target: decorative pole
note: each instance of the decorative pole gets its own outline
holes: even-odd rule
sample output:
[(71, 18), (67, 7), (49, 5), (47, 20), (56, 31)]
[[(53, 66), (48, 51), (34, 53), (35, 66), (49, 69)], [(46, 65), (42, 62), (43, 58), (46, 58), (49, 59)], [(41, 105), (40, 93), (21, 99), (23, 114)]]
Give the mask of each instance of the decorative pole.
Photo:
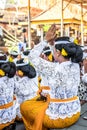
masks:
[(84, 31), (83, 18), (83, 0), (81, 0), (81, 45), (84, 46)]
[(61, 36), (63, 36), (63, 0), (61, 0)]
[(28, 0), (28, 46), (30, 50), (31, 48), (31, 22), (30, 9), (30, 0)]

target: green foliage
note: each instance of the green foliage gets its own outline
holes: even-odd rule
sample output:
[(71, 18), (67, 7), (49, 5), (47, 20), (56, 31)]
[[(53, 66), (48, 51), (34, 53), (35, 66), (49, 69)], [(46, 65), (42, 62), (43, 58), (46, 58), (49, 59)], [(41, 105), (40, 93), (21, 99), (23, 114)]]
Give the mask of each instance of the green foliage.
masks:
[(15, 2), (15, 0), (7, 0), (7, 3), (14, 4)]
[(44, 25), (43, 29), (45, 33), (46, 32), (47, 32), (49, 28), (51, 25)]

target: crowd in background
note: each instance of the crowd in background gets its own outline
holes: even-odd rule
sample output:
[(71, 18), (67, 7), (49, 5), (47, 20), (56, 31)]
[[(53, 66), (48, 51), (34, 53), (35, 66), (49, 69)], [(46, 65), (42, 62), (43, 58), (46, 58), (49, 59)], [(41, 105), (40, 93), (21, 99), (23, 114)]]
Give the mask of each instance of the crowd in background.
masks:
[[(49, 105), (45, 106), (44, 110), (46, 111), (45, 115), (46, 115), (44, 123), (48, 129), (48, 124), (47, 126), (46, 121), (49, 120), (57, 120), (59, 116), (60, 119), (61, 117), (60, 123), (61, 122), (59, 127), (63, 126), (66, 127), (64, 123), (61, 121), (69, 117), (73, 117), (70, 125), (74, 123), (79, 117), (80, 109), (80, 105), (84, 104), (87, 100), (87, 46), (81, 47), (77, 44), (79, 43), (74, 43), (75, 41), (71, 42), (69, 37), (60, 37), (55, 40), (51, 39), (51, 36), (55, 36), (50, 34), (55, 30), (55, 27), (51, 28), (52, 30), (48, 31), (48, 35), (46, 35), (47, 41), (44, 41), (36, 45), (35, 46), (33, 41), (32, 44), (32, 48), (30, 49), (26, 49), (26, 44), (24, 43), (19, 43), (18, 46), (18, 51), (13, 50), (8, 53), (8, 55), (2, 51), (0, 51), (0, 129), (2, 130), (6, 130), (10, 125), (10, 129), (15, 130), (16, 124), (15, 125), (15, 120), (22, 121), (23, 120), (27, 130), (29, 124), (26, 123), (30, 121), (26, 118), (29, 116), (29, 120), (30, 119), (29, 115), (26, 114), (29, 109), (30, 114), (31, 113), (32, 113), (31, 108), (33, 109), (35, 105), (39, 108), (38, 104), (36, 104), (38, 101), (42, 101), (46, 102), (49, 98), (48, 94), (49, 94), (51, 99), (50, 100)], [(32, 130), (36, 127), (38, 128), (34, 130), (40, 130), (33, 122), (33, 126)], [(28, 109), (28, 102), (26, 101), (30, 101), (29, 104), (32, 108), (29, 107)], [(31, 100), (35, 97), (37, 97), (34, 102)], [(72, 115), (77, 114), (77, 119)], [(20, 104), (24, 103), (21, 107), (21, 111), (20, 108)], [(58, 103), (57, 99), (61, 99)], [(63, 102), (62, 103), (62, 99), (66, 99)], [(43, 112), (42, 108), (39, 112)], [(48, 88), (45, 91), (44, 87)], [(79, 99), (76, 97), (78, 95)], [(70, 98), (74, 98), (72, 99), (70, 101)], [(32, 104), (33, 103), (32, 107), (30, 104)], [(58, 127), (56, 126), (52, 126), (54, 127)], [(44, 130), (46, 130), (45, 128), (44, 126)], [(33, 116), (31, 119), (34, 118)], [(57, 57), (58, 55), (59, 59)], [(68, 99), (69, 97), (69, 101), (67, 99)], [(72, 108), (69, 107), (72, 106)], [(61, 67), (60, 65), (61, 62)], [(79, 70), (80, 67), (80, 72)], [(79, 77), (80, 74), (80, 79)], [(79, 101), (80, 98), (80, 103)], [(38, 117), (38, 112), (37, 115)], [(49, 126), (53, 127), (50, 125)]]

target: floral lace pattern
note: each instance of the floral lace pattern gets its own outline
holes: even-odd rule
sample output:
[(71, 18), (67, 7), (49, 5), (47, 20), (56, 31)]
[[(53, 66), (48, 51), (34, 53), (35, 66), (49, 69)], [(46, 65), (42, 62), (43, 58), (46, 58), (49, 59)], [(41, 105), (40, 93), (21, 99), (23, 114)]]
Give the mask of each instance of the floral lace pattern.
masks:
[(46, 110), (46, 114), (50, 116), (49, 117), (52, 119), (56, 119), (61, 118), (63, 119), (67, 117), (71, 117), (72, 115), (78, 113), (76, 112), (80, 112), (80, 101), (79, 100), (75, 100), (75, 101), (63, 103), (62, 101), (61, 103), (55, 102), (51, 102), (48, 109)]
[[(44, 42), (40, 43), (31, 51), (29, 55), (29, 59), (33, 64), (37, 70), (39, 74), (44, 75), (48, 80), (48, 84), (50, 88), (50, 97), (56, 99), (67, 99), (72, 97), (77, 96), (78, 88), (80, 81), (80, 69), (78, 64), (76, 63), (72, 63), (71, 61), (67, 61), (60, 64), (56, 63), (49, 62), (39, 57), (39, 56), (46, 44), (47, 43)], [(52, 118), (64, 118), (69, 116), (71, 116), (77, 112), (80, 112), (80, 104), (79, 100), (76, 100), (71, 103), (71, 102), (67, 104), (68, 103), (62, 103), (62, 102), (57, 104), (55, 103), (50, 103), (48, 110), (47, 108), (48, 113), (46, 112), (50, 117), (50, 113), (53, 113), (57, 112), (57, 117), (55, 117), (54, 113)], [(61, 111), (63, 112), (64, 109), (66, 112), (63, 117), (63, 113), (61, 116)], [(72, 109), (71, 113), (70, 110), (72, 105)], [(78, 106), (78, 109), (75, 108)], [(68, 113), (70, 112), (70, 115)], [(56, 105), (53, 105), (54, 104)]]
[(21, 118), (20, 109), (20, 105), (23, 101), (31, 99), (36, 96), (36, 91), (37, 93), (38, 87), (36, 82), (36, 78), (30, 79), (29, 78), (25, 76), (25, 77), (20, 78), (16, 78), (18, 79), (15, 83), (15, 96), (16, 94), (18, 104), (19, 104), (17, 109), (16, 114), (19, 118)]
[(5, 123), (10, 122), (14, 119), (15, 119), (16, 115), (16, 109), (14, 104), (13, 106), (8, 108), (9, 109), (2, 109), (4, 110), (0, 109), (0, 124), (1, 124)]
[[(13, 78), (9, 79), (9, 78), (5, 76), (5, 77), (0, 78), (0, 106), (7, 104), (11, 102), (13, 102), (13, 98), (14, 86), (14, 79)], [(0, 124), (10, 122), (14, 119), (15, 119), (16, 115), (16, 110), (15, 103), (14, 105), (6, 109), (0, 109)]]

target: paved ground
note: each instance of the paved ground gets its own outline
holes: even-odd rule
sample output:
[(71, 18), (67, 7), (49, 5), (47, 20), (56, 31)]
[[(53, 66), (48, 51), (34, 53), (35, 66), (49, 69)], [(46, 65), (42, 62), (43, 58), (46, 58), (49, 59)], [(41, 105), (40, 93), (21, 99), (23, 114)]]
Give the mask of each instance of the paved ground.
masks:
[(17, 122), (16, 129), (17, 130), (25, 130), (24, 124), (19, 122)]
[[(75, 124), (68, 128), (62, 129), (49, 129), (52, 130), (87, 130), (87, 120), (84, 120), (83, 117), (86, 116), (87, 118), (87, 103), (82, 106), (81, 115), (78, 121), (78, 122), (75, 123)], [(25, 130), (24, 125), (23, 123), (19, 123), (18, 121), (17, 125), (16, 130)]]

